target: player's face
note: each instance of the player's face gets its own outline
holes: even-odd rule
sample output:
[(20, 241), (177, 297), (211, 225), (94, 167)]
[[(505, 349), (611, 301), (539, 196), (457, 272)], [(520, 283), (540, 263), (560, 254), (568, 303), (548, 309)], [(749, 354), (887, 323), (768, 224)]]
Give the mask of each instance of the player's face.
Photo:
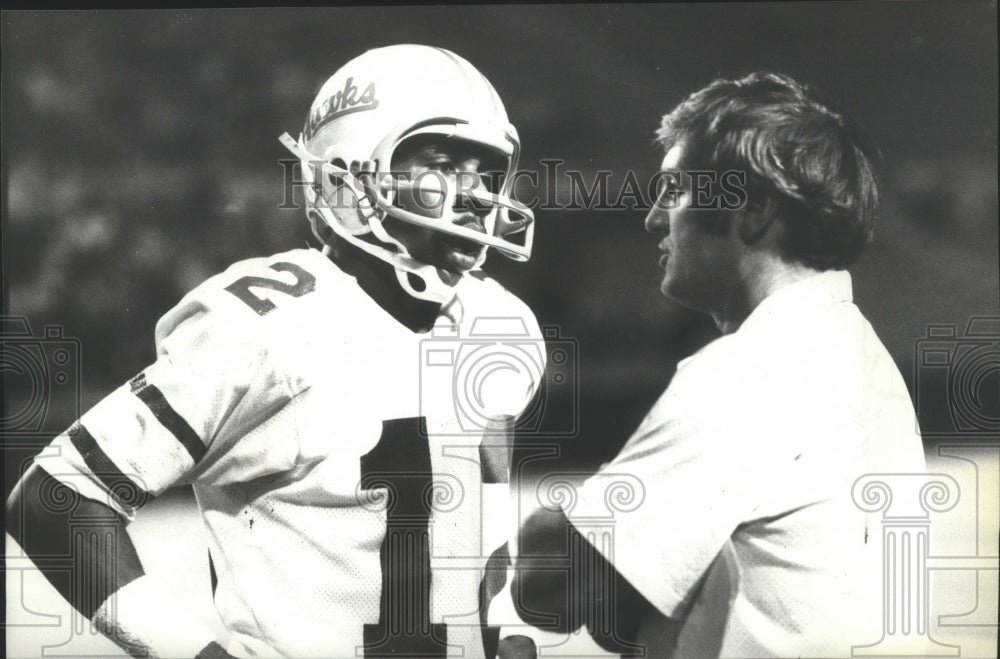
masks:
[[(504, 163), (502, 158), (486, 147), (461, 140), (434, 136), (427, 138), (409, 140), (398, 147), (392, 163), (392, 172), (408, 176), (412, 182), (424, 181), (433, 184), (443, 182), (455, 189), (469, 189), (484, 173), (502, 171)], [(432, 229), (400, 221), (393, 225), (393, 236), (405, 246), (412, 257), (419, 261), (437, 268), (445, 280), (453, 282), (476, 265), (485, 247), (477, 242)], [(441, 222), (448, 222), (485, 234), (487, 230), (485, 221), (490, 211), (459, 195), (451, 198), (452, 208), (432, 208), (436, 195), (418, 197), (401, 193), (396, 202), (404, 209), (424, 215), (437, 216)]]
[(661, 167), (662, 171), (681, 172), (680, 177), (670, 179), (660, 197), (645, 219), (646, 230), (661, 237), (658, 246), (661, 252), (659, 263), (664, 272), (660, 291), (669, 298), (690, 308), (711, 312), (722, 306), (734, 274), (737, 258), (729, 231), (709, 228), (709, 222), (719, 225), (719, 214), (727, 211), (691, 208), (693, 197), (689, 177), (682, 171), (683, 144), (677, 144), (667, 152)]

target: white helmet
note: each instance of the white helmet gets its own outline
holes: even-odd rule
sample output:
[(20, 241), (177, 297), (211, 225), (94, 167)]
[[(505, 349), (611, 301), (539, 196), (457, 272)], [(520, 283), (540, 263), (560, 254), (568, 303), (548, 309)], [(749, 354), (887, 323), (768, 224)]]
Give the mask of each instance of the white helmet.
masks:
[[(326, 227), (351, 244), (394, 266), (402, 288), (413, 297), (445, 304), (454, 299), (454, 291), (441, 280), (435, 268), (411, 258), (405, 247), (382, 226), (385, 216), (458, 236), (495, 248), (510, 258), (523, 261), (530, 257), (534, 228), (532, 211), (509, 198), (519, 153), (519, 139), (493, 86), (469, 62), (447, 50), (418, 45), (396, 45), (368, 51), (345, 64), (322, 87), (311, 106), (302, 134), (297, 142), (284, 133), (280, 139), (301, 161), (306, 190), (307, 212), (315, 235), (325, 242)], [(492, 194), (476, 182), (450, 189), (437, 188), (425, 190), (427, 180), (407, 181), (389, 171), (394, 151), (402, 141), (423, 133), (457, 138), (488, 147), (506, 158), (506, 170), (500, 189)], [(393, 203), (402, 188), (432, 192), (453, 203), (459, 195), (489, 210), (485, 220), (486, 234), (453, 223), (446, 215), (414, 212)], [(417, 275), (425, 284), (423, 291), (412, 287), (408, 274)], [(476, 267), (480, 266), (488, 250), (483, 250)], [(361, 239), (370, 232), (377, 241)]]

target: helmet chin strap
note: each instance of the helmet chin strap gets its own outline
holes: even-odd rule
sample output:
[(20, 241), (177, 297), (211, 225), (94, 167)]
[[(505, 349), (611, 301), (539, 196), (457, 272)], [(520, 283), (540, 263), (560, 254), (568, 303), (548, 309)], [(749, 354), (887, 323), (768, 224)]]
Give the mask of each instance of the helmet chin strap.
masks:
[[(421, 263), (406, 255), (396, 253), (390, 265), (394, 266), (398, 282), (405, 292), (414, 298), (446, 306), (457, 300), (455, 288), (449, 285), (442, 280), (435, 267)], [(410, 275), (414, 275), (423, 281), (425, 285), (424, 290), (417, 290), (410, 281)]]
[[(386, 259), (374, 251), (358, 245), (366, 252), (393, 265), (400, 287), (411, 297), (441, 305), (441, 314), (450, 320), (453, 324), (458, 325), (462, 320), (464, 309), (457, 295), (453, 289), (441, 280), (435, 269), (404, 256), (397, 255), (391, 260)], [(409, 279), (410, 274), (421, 278), (426, 283), (426, 277), (434, 277), (441, 281), (441, 295), (428, 287), (421, 291), (413, 287)], [(321, 252), (328, 257), (332, 254), (332, 247), (328, 244), (324, 244)], [(361, 242), (364, 246), (369, 244)], [(340, 237), (345, 237), (339, 232)]]
[[(404, 246), (385, 231), (378, 212), (369, 199), (362, 186), (362, 182), (349, 171), (325, 162), (320, 167), (324, 175), (333, 175), (344, 181), (348, 188), (358, 201), (359, 210), (367, 215), (368, 226), (378, 240), (396, 247), (397, 252), (361, 239), (347, 231), (335, 217), (327, 204), (317, 204), (312, 166), (320, 160), (309, 154), (301, 143), (294, 141), (286, 132), (279, 139), (301, 162), (307, 203), (311, 213), (318, 213), (323, 223), (342, 239), (351, 245), (391, 265), (395, 270), (398, 282), (403, 290), (413, 298), (441, 305), (443, 314), (456, 323), (461, 319), (461, 306), (454, 288), (442, 280), (435, 267), (419, 262), (408, 255)], [(410, 273), (425, 283), (424, 290), (417, 290), (409, 280)], [(324, 245), (324, 253), (329, 254), (329, 245)]]

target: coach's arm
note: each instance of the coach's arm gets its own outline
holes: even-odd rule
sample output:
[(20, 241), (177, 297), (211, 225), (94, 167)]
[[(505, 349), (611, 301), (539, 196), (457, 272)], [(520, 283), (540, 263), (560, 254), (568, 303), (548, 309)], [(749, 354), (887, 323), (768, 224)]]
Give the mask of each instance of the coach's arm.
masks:
[(553, 510), (541, 508), (531, 514), (522, 525), (519, 534), (519, 554), (515, 563), (516, 574), (512, 588), (515, 609), (524, 622), (544, 630), (564, 634), (572, 632), (585, 625), (593, 639), (604, 649), (624, 656), (643, 655), (639, 635), (644, 624), (673, 625), (672, 621), (665, 617), (617, 571), (611, 563), (577, 531), (561, 509)]
[[(155, 644), (161, 628), (167, 636), (194, 632), (202, 637), (189, 639), (195, 644), (187, 656), (210, 657), (228, 657), (206, 629), (188, 619), (183, 611), (177, 611), (144, 574), (144, 570), (135, 547), (126, 529), (127, 522), (112, 508), (100, 502), (84, 497), (54, 478), (38, 465), (32, 465), (17, 483), (6, 503), (7, 530), (55, 589), (78, 611), (96, 624), (109, 638), (131, 654), (138, 656), (161, 656)], [(129, 599), (119, 598), (116, 608), (107, 604), (112, 595), (122, 592), (128, 585)], [(147, 611), (127, 611), (129, 607), (145, 607)], [(169, 620), (173, 608), (178, 621)], [(148, 623), (133, 624), (143, 618), (149, 619)]]

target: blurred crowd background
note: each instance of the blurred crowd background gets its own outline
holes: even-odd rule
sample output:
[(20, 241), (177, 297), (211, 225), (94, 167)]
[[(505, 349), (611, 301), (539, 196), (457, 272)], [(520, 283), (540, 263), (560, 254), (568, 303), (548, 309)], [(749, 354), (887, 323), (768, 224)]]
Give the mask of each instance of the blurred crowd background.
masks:
[[(296, 136), (314, 94), (336, 67), (368, 48), (408, 41), (448, 47), (470, 60), (495, 84), (523, 140), (522, 168), (542, 170), (542, 159), (559, 159), (589, 180), (608, 169), (613, 194), (631, 171), (643, 182), (653, 175), (662, 156), (651, 140), (661, 115), (710, 79), (770, 68), (816, 86), (868, 129), (885, 156), (884, 212), (875, 242), (854, 270), (856, 300), (887, 345), (915, 394), (939, 391), (918, 401), (927, 424), (949, 424), (941, 372), (917, 374), (914, 360), (931, 324), (954, 324), (959, 345), (970, 317), (998, 315), (997, 106), (997, 43), (995, 2), (940, 2), (447, 6), (282, 10), (5, 11), (2, 16), (3, 281), (5, 314), (26, 317), (36, 338), (50, 325), (79, 340), (79, 368), (67, 382), (51, 385), (43, 426), (57, 430), (152, 360), (154, 324), (186, 291), (235, 260), (303, 246), (312, 239), (302, 211), (285, 207), (284, 152), (276, 137), (286, 130)], [(512, 264), (494, 254), (485, 268), (533, 307), (542, 324), (555, 326), (572, 351), (563, 386), (552, 385), (544, 427), (560, 434), (565, 465), (588, 470), (614, 454), (670, 379), (676, 362), (716, 335), (711, 320), (673, 305), (659, 295), (656, 239), (643, 231), (644, 208), (537, 211), (536, 251), (529, 264)], [(4, 366), (8, 417), (32, 394), (23, 372)], [(566, 194), (565, 184), (550, 192), (543, 176), (535, 195)], [(7, 326), (8, 341), (30, 342), (17, 326)], [(998, 397), (995, 373), (982, 382), (989, 396)]]

